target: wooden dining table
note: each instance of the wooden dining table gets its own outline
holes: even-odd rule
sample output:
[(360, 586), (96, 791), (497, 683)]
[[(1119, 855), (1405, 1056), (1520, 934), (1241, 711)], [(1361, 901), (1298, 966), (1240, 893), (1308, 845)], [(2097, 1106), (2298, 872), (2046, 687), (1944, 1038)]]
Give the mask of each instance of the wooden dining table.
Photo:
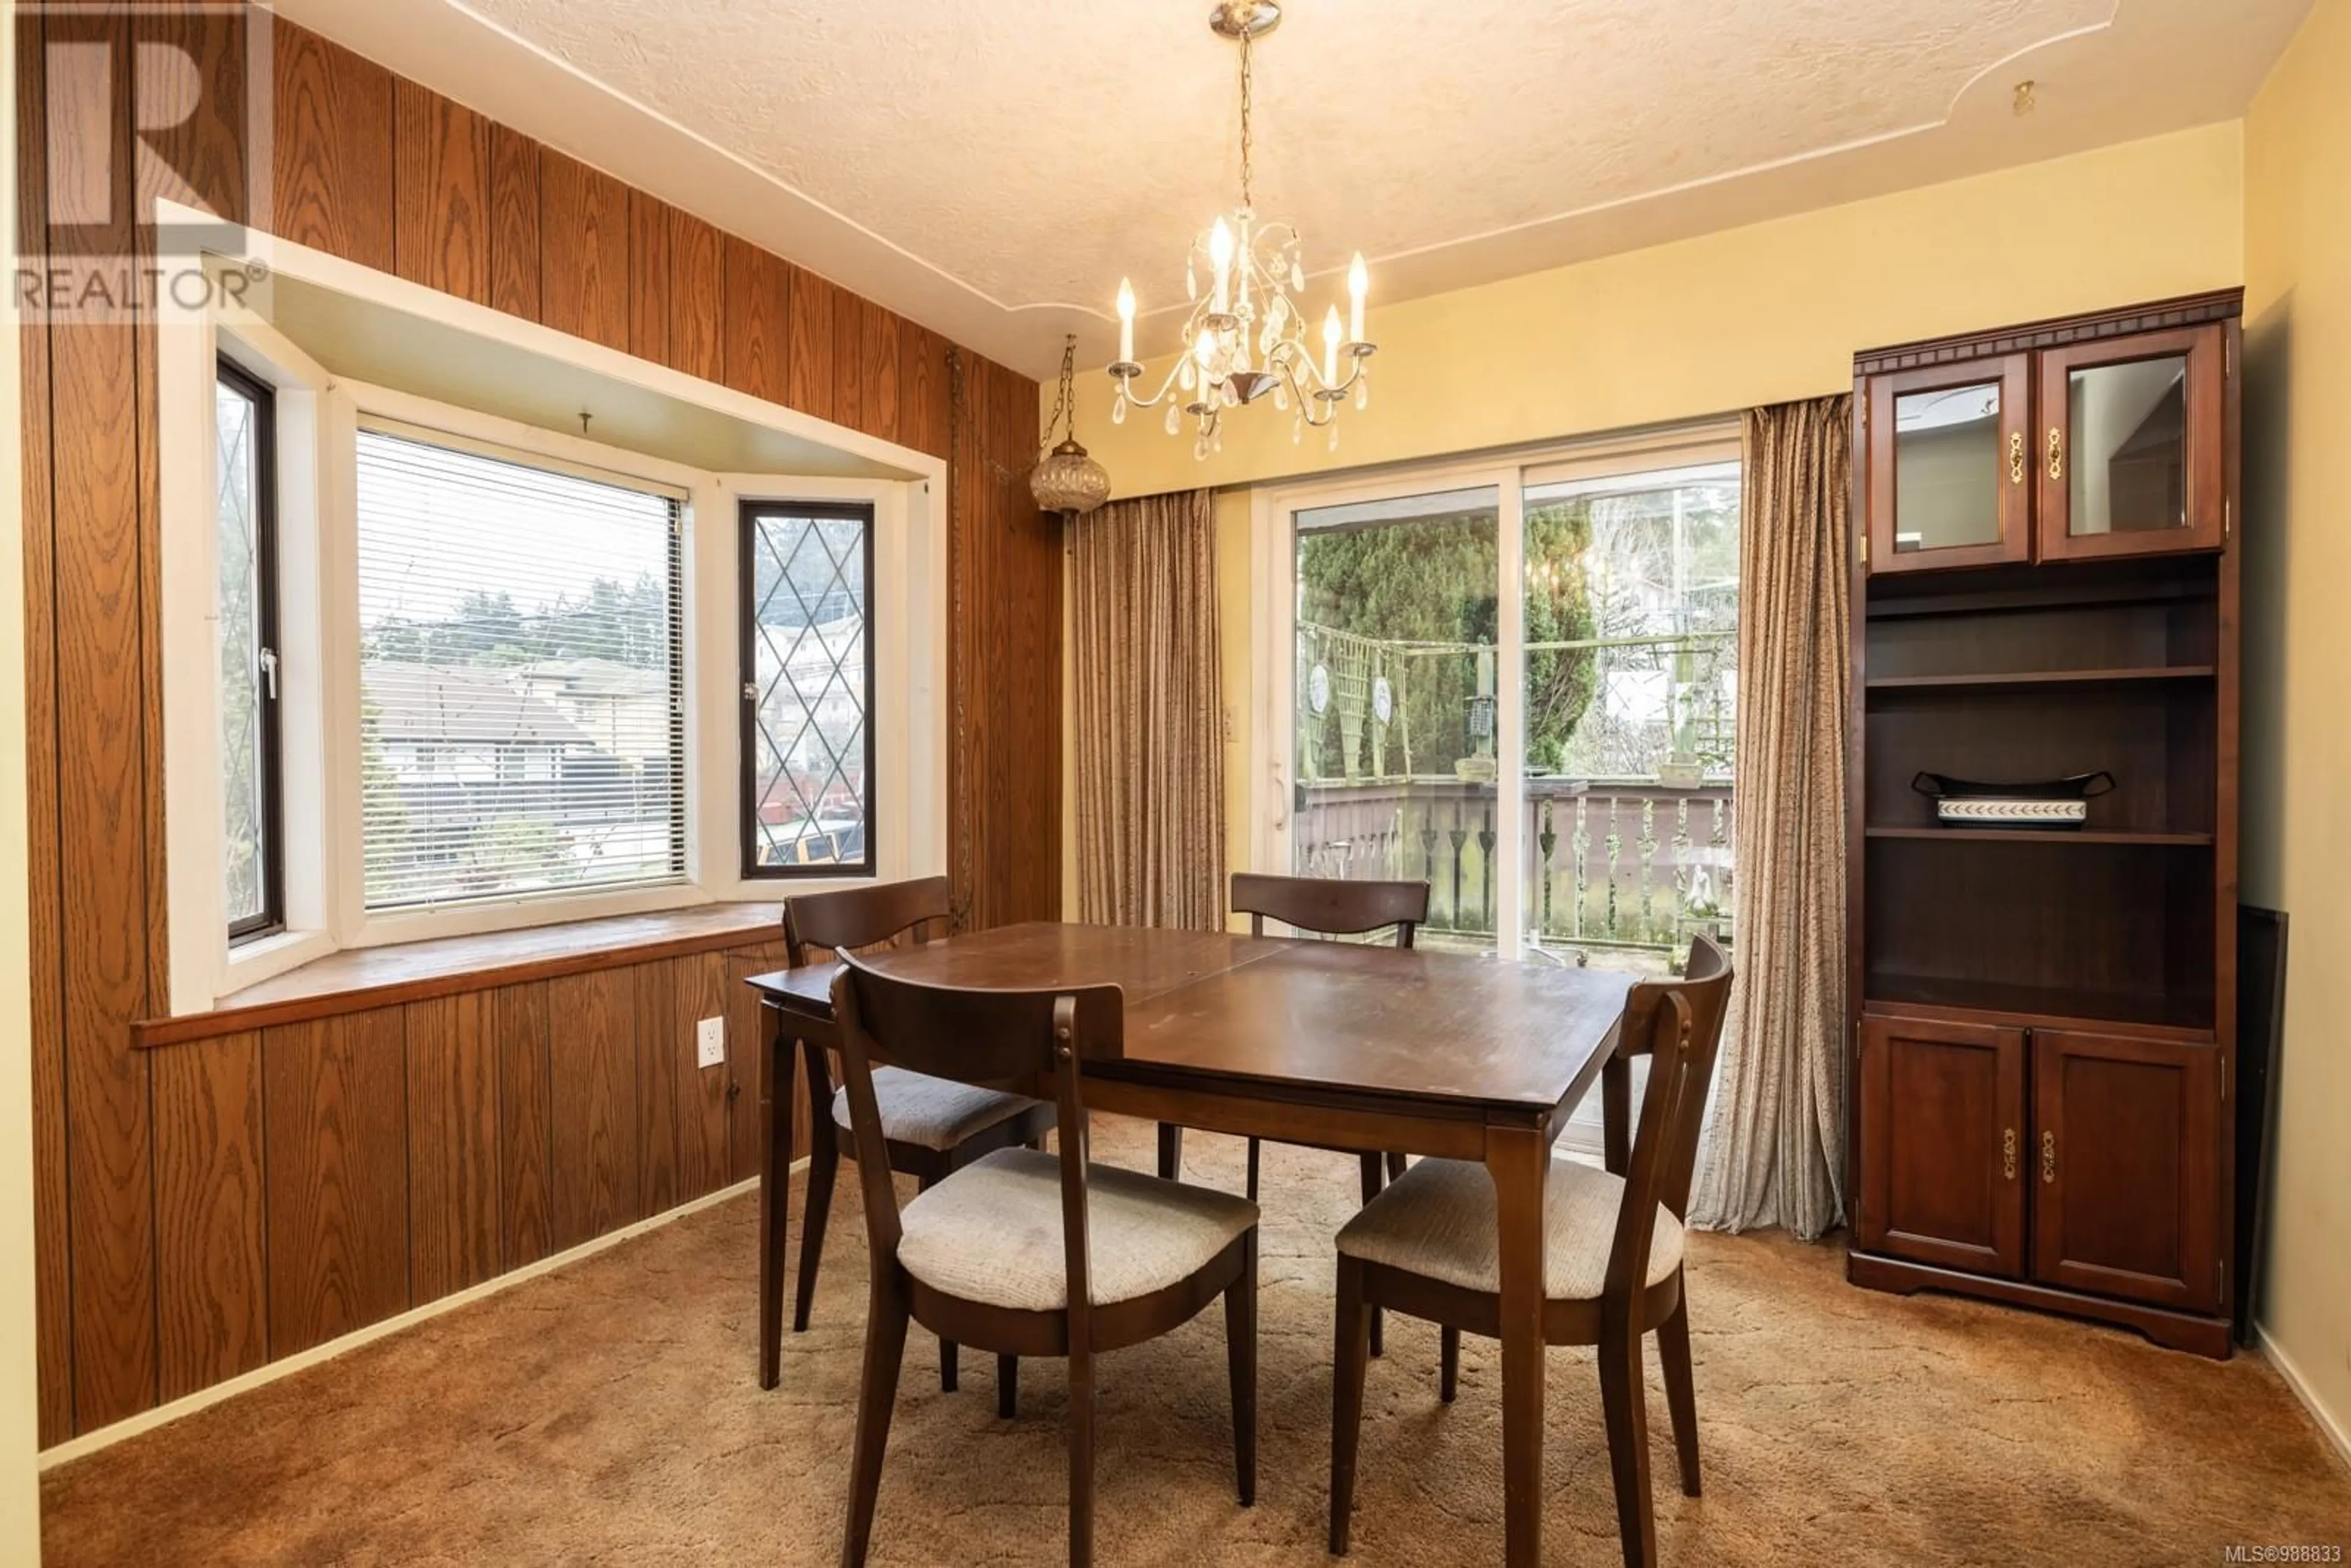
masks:
[[(1544, 1394), (1544, 1194), (1553, 1143), (1578, 1103), (1605, 1075), (1612, 1145), (1621, 1139), (1629, 1075), (1614, 1047), (1630, 977), (1438, 951), (1216, 933), (1027, 923), (873, 954), (872, 967), (903, 979), (962, 987), (1043, 988), (1116, 983), (1123, 996), (1123, 1047), (1116, 1057), (1087, 1056), (1082, 1064), (1089, 1107), (1207, 1131), (1365, 1152), (1393, 1152), (1482, 1162), (1495, 1184), (1499, 1224), (1507, 1562), (1540, 1562)], [(835, 1044), (829, 989), (839, 965), (829, 960), (749, 979), (761, 997), (760, 1096), (766, 1134), (760, 1191), (760, 1348), (762, 1385), (774, 1386), (780, 1352), (789, 1173), (792, 1156), (791, 1051), (799, 1044), (808, 1063), (813, 1140), (834, 1140), (826, 1049)]]

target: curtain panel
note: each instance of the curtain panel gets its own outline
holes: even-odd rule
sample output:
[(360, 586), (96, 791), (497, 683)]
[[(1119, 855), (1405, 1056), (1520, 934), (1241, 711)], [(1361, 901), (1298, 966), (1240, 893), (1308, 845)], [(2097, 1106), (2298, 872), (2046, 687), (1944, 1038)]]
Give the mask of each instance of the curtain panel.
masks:
[(1215, 930), (1224, 926), (1225, 834), (1219, 651), (1212, 493), (1206, 489), (1113, 502), (1073, 522), (1071, 584), (1080, 916), (1088, 923)]
[(1780, 1226), (1809, 1240), (1839, 1224), (1850, 1208), (1845, 1179), (1848, 1074), (1844, 1036), (1847, 947), (1845, 789), (1850, 679), (1851, 397), (1840, 395), (1750, 410), (1745, 413), (1737, 731), (1734, 930), (1737, 967), (1691, 1222), (1729, 1230)]

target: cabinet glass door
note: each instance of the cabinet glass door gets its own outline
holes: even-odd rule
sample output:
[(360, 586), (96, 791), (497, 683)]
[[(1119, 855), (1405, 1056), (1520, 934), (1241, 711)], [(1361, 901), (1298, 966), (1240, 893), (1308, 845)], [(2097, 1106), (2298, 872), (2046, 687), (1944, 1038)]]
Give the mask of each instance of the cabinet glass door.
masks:
[(2028, 559), (2029, 382), (2025, 355), (1883, 374), (1871, 379), (1867, 390), (1869, 569), (1874, 572), (1977, 565)]
[(2221, 324), (2212, 324), (2048, 350), (2041, 359), (2043, 437), (2037, 448), (2043, 558), (2053, 559), (2218, 549), (2224, 539), (2221, 435), (2224, 351)]

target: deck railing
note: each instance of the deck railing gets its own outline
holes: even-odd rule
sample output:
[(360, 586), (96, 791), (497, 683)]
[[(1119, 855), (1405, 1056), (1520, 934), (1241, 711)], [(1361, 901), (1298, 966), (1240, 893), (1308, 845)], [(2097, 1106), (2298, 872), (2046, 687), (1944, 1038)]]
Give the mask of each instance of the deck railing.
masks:
[[(1731, 938), (1732, 800), (1727, 781), (1680, 789), (1648, 781), (1573, 780), (1539, 776), (1526, 780), (1527, 911), (1520, 924), (1529, 937), (1582, 961), (1583, 949), (1623, 949), (1677, 954), (1698, 932)], [(1356, 878), (1426, 878), (1432, 885), (1431, 933), (1489, 938), (1495, 930), (1497, 791), (1492, 784), (1435, 777), (1313, 782), (1300, 788), (1291, 828), (1292, 862), (1301, 874)]]

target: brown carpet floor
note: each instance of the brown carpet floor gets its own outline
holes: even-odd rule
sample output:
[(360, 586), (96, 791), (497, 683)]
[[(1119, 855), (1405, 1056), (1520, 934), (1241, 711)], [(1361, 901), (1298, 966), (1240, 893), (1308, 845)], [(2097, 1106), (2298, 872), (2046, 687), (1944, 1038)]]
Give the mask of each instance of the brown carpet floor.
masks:
[[(837, 1561), (863, 1312), (864, 1251), (853, 1178), (841, 1186), (814, 1327), (788, 1340), (782, 1387), (762, 1395), (755, 1381), (755, 1203), (736, 1199), (559, 1271), (51, 1471), (43, 1483), (48, 1564), (720, 1563), (814, 1564)], [(1837, 1251), (1768, 1238), (1698, 1237), (1691, 1245), (1690, 1288), (1706, 1497), (1680, 1496), (1652, 1359), (1653, 1473), (1667, 1563), (2217, 1563), (2230, 1543), (2351, 1543), (2351, 1476), (2272, 1370), (2255, 1356), (2220, 1364), (2158, 1350), (2127, 1333), (1935, 1296), (1901, 1300), (1847, 1287)], [(1244, 1511), (1232, 1498), (1221, 1314), (1212, 1310), (1165, 1340), (1108, 1357), (1102, 1375), (1099, 1559), (1109, 1563), (1310, 1563), (1324, 1559), (1332, 1269), (1328, 1238), (1355, 1203), (1352, 1160), (1269, 1146), (1262, 1265), (1259, 1503)], [(1055, 1363), (1025, 1365), (1019, 1419), (995, 1418), (993, 1358), (966, 1353), (962, 1392), (938, 1391), (934, 1342), (910, 1339), (874, 1535), (877, 1563), (1050, 1563), (1064, 1560), (1063, 1375)], [(1437, 1403), (1434, 1327), (1391, 1320), (1386, 1357), (1371, 1367), (1353, 1559), (1372, 1564), (1496, 1563), (1502, 1546), (1495, 1346), (1468, 1340), (1458, 1403)], [(1609, 1563), (1618, 1548), (1590, 1353), (1558, 1349), (1550, 1355), (1547, 1542), (1551, 1562)], [(1239, 1143), (1196, 1135), (1189, 1173), (1238, 1190)], [(1145, 1166), (1144, 1130), (1106, 1123), (1097, 1157)]]

